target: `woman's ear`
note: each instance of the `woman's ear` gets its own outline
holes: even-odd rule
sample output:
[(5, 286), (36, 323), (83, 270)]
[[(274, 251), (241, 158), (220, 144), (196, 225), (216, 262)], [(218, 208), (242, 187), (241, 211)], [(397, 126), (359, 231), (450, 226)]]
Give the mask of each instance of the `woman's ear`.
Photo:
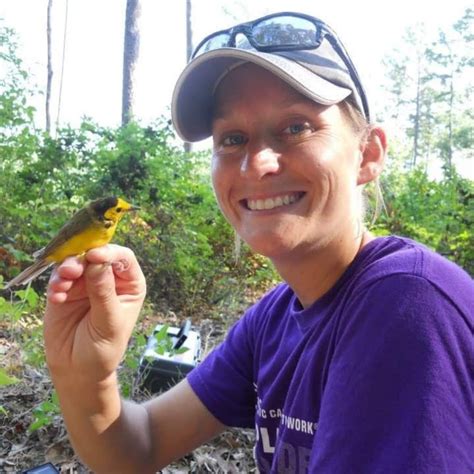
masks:
[(361, 150), (362, 158), (359, 167), (359, 171), (357, 180), (357, 184), (360, 185), (365, 184), (374, 180), (380, 175), (383, 169), (387, 146), (387, 141), (385, 131), (380, 127), (373, 127), (368, 131), (368, 136)]

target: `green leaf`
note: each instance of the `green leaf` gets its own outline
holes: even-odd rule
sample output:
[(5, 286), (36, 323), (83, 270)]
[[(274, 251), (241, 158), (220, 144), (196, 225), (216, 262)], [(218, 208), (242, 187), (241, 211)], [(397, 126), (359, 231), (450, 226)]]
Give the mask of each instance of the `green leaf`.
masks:
[(134, 357), (129, 357), (125, 359), (125, 363), (127, 366), (128, 367), (132, 369), (137, 369), (139, 364), (138, 363), (137, 359)]
[(32, 287), (28, 288), (26, 294), (26, 298), (30, 307), (30, 308), (34, 308), (37, 306), (39, 298), (39, 296), (35, 291)]
[(147, 340), (144, 334), (138, 334), (136, 337), (136, 344), (138, 347), (142, 347), (146, 345)]
[(187, 347), (179, 347), (181, 348), (176, 349), (178, 350), (172, 351), (176, 354), (181, 354), (186, 352), (190, 349)]
[(28, 431), (32, 432), (37, 430), (42, 427), (48, 425), (52, 422), (52, 417), (48, 416), (40, 416), (35, 419), (35, 421), (28, 427)]
[(43, 402), (42, 402), (39, 408), (39, 410), (40, 412), (51, 413), (56, 411), (57, 407), (52, 401), (45, 401)]
[(34, 309), (37, 305), (39, 299), (39, 295), (37, 294), (33, 288), (29, 287), (28, 288), (20, 290), (15, 291), (15, 294), (24, 301), (26, 301), (28, 305), (31, 309)]
[(11, 385), (19, 382), (20, 381), (16, 378), (8, 375), (4, 370), (0, 368), (0, 386), (2, 386)]
[(160, 344), (160, 343), (168, 338), (168, 334), (169, 326), (166, 324), (164, 324), (158, 332), (154, 336), (158, 344)]

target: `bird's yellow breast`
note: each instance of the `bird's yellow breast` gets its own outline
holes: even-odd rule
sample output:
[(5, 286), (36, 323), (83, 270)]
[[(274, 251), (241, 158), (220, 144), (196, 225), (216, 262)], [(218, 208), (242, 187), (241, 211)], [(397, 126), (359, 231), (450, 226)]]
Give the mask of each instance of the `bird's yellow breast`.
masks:
[(102, 246), (110, 242), (114, 234), (117, 224), (117, 223), (107, 228), (106, 225), (94, 223), (83, 231), (72, 237), (62, 244), (49, 255), (46, 258), (46, 260), (57, 263), (61, 262), (69, 256), (80, 255), (91, 249)]

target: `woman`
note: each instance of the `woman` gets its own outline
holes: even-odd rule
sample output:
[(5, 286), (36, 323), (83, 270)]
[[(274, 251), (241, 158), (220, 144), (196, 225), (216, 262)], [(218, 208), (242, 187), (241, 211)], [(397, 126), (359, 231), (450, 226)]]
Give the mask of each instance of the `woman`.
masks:
[(178, 133), (188, 142), (213, 135), (212, 179), (218, 203), (228, 221), (253, 250), (269, 257), (285, 282), (268, 293), (231, 329), (224, 343), (182, 382), (163, 395), (140, 406), (120, 399), (115, 371), (124, 352), (145, 295), (145, 280), (131, 250), (112, 245), (88, 252), (85, 262), (70, 258), (57, 269), (50, 282), (45, 322), (47, 359), (73, 446), (94, 472), (152, 473), (221, 432), (227, 426), (256, 426), (256, 459), (261, 472), (359, 473), (382, 472), (472, 472), (474, 468), (473, 365), (472, 335), (474, 286), (470, 277), (455, 265), (412, 241), (396, 237), (374, 238), (364, 227), (363, 185), (377, 180), (382, 170), (387, 143), (383, 129), (371, 124), (367, 98), (354, 65), (334, 32), (321, 21), (303, 14), (277, 14), (210, 35), (201, 43), (177, 83), (173, 99), (173, 120)]

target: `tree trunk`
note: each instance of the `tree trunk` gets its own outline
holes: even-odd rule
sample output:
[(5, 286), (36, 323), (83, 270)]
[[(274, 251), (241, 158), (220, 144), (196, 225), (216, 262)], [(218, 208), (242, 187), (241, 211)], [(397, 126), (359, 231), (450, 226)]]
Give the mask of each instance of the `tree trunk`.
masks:
[(64, 72), (66, 56), (67, 33), (68, 27), (68, 8), (69, 0), (65, 0), (65, 14), (64, 21), (63, 44), (62, 57), (60, 74), (59, 85), (58, 99), (57, 110), (56, 124), (55, 128), (57, 132), (59, 126), (62, 100), (62, 94), (64, 78)]
[(139, 28), (139, 18), (141, 13), (140, 0), (127, 0), (126, 11), (124, 41), (123, 79), (122, 100), (122, 125), (126, 125), (133, 117), (135, 81), (135, 69), (139, 54), (140, 33)]
[(53, 0), (48, 0), (47, 9), (47, 73), (46, 96), (45, 112), (46, 116), (46, 130), (49, 134), (51, 127), (50, 112), (50, 103), (51, 95), (52, 79), (53, 75), (52, 66), (51, 28), (51, 13)]
[(186, 53), (186, 57), (187, 63), (191, 58), (193, 49), (192, 40), (192, 22), (191, 18), (192, 18), (191, 0), (186, 0)]
[[(191, 58), (192, 52), (192, 26), (191, 17), (191, 0), (186, 0), (186, 59), (187, 63)], [(192, 144), (188, 142), (184, 142), (184, 148), (185, 152), (192, 152)]]
[(421, 80), (421, 60), (418, 56), (417, 74), (416, 97), (414, 124), (413, 150), (413, 156), (412, 167), (414, 168), (417, 163), (417, 159), (419, 155), (419, 143), (420, 133), (421, 111), (421, 104), (422, 100), (421, 93), (422, 95)]
[(448, 169), (451, 176), (452, 172), (453, 149), (453, 125), (454, 103), (454, 97), (455, 93), (454, 88), (454, 83), (455, 65), (454, 67), (451, 51), (450, 51), (449, 61), (450, 70), (449, 81), (449, 98), (448, 125), (448, 139), (447, 162)]

